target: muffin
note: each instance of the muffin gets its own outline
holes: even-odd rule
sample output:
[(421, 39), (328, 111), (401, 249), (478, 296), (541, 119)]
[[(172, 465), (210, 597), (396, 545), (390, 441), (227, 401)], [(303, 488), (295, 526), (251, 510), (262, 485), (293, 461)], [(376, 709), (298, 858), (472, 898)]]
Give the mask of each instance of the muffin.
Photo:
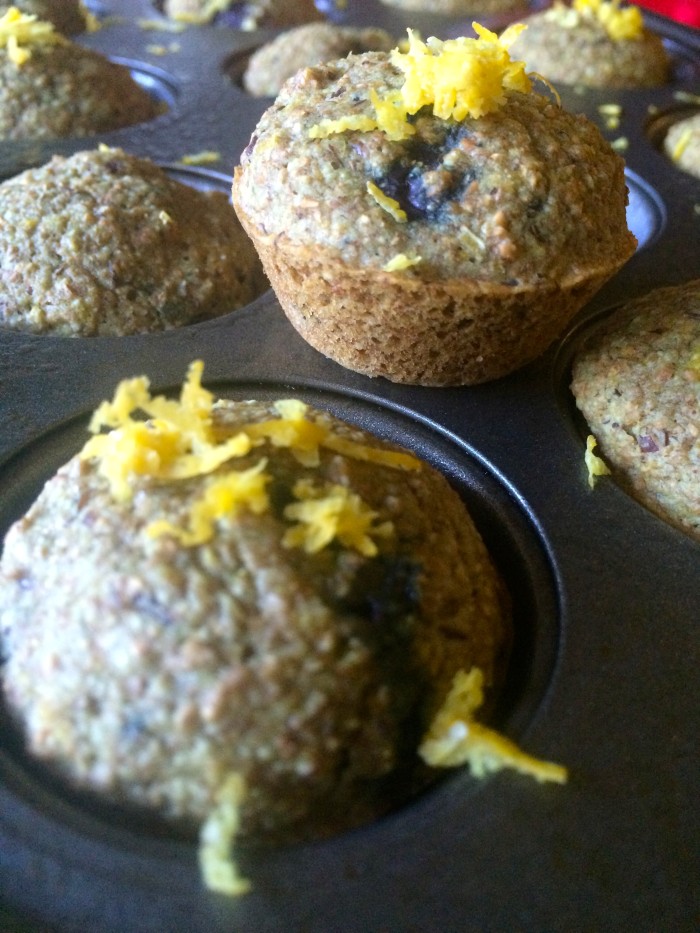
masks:
[(253, 30), (266, 27), (291, 27), (306, 23), (324, 19), (312, 0), (242, 0), (175, 0), (164, 0), (164, 13), (173, 19), (193, 23), (205, 23), (213, 21), (225, 25), (244, 30)]
[(0, 16), (4, 16), (12, 6), (24, 14), (36, 16), (38, 20), (51, 22), (59, 33), (68, 36), (76, 35), (85, 32), (87, 28), (87, 13), (80, 0), (15, 0), (15, 3), (0, 3)]
[(0, 566), (0, 625), (5, 702), (26, 736), (27, 748), (71, 783), (119, 804), (145, 806), (183, 828), (200, 824), (216, 807), (220, 791), (235, 774), (247, 789), (241, 812), (241, 833), (259, 843), (326, 835), (378, 815), (429, 778), (415, 748), (460, 670), (479, 670), (490, 692), (502, 678), (511, 625), (502, 583), (461, 500), (437, 471), (405, 452), (292, 399), (272, 403), (217, 401), (200, 386), (201, 364), (194, 364), (179, 400), (151, 399), (145, 378), (127, 380), (93, 418), (94, 438), (49, 481), (28, 513), (8, 531)]
[(392, 38), (384, 29), (344, 27), (328, 23), (310, 23), (285, 32), (259, 48), (250, 58), (243, 76), (243, 85), (248, 92), (255, 96), (276, 96), (285, 81), (302, 68), (345, 57), (350, 54), (376, 50), (390, 51), (394, 44)]
[(664, 151), (680, 169), (700, 179), (700, 111), (693, 115), (677, 121), (669, 129), (664, 139)]
[(27, 170), (0, 184), (0, 327), (65, 336), (117, 336), (169, 329), (224, 314), (250, 301), (267, 287), (258, 259), (224, 192), (200, 191), (178, 182), (152, 162), (106, 146), (65, 157), (56, 156), (39, 168)]
[(450, 15), (473, 14), (487, 15), (493, 13), (517, 11), (527, 7), (527, 0), (380, 0), (386, 5), (410, 11), (426, 12)]
[(615, 478), (632, 496), (660, 517), (700, 541), (700, 279), (681, 285), (657, 289), (616, 311), (575, 357), (571, 390)]
[(670, 60), (660, 36), (645, 27), (640, 9), (633, 6), (619, 7), (618, 3), (607, 0), (573, 0), (571, 7), (557, 1), (551, 8), (527, 17), (524, 21), (527, 27), (512, 45), (512, 53), (525, 61), (529, 69), (555, 83), (603, 88), (653, 87), (665, 84), (669, 80)]
[(128, 68), (113, 62), (98, 53), (74, 43), (55, 31), (52, 24), (35, 20), (11, 8), (0, 21), (0, 31), (4, 39), (0, 43), (0, 139), (11, 140), (75, 136), (79, 137), (117, 129), (152, 119), (162, 111), (161, 104), (135, 81)]
[(274, 104), (262, 116), (234, 174), (233, 199), (239, 218), (254, 242), (281, 305), (294, 327), (312, 346), (351, 370), (400, 382), (434, 385), (478, 383), (505, 375), (539, 355), (559, 335), (570, 318), (633, 253), (636, 243), (626, 224), (627, 193), (623, 162), (586, 117), (570, 114), (533, 89), (521, 63), (510, 61), (506, 46), (519, 27), (501, 39), (478, 26), (479, 38), (423, 43), (411, 35), (407, 54), (372, 52), (301, 71), (285, 84)]

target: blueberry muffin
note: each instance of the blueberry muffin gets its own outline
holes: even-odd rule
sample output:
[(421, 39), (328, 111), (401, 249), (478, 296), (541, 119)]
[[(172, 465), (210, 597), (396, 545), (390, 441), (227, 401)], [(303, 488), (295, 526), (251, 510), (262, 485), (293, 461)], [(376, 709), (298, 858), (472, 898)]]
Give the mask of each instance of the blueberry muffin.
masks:
[(317, 350), (355, 371), (400, 382), (434, 385), (477, 383), (505, 375), (539, 355), (559, 335), (570, 318), (633, 253), (636, 243), (626, 224), (627, 193), (623, 163), (590, 120), (569, 113), (534, 90), (520, 63), (510, 60), (504, 41), (478, 26), (480, 38), (423, 43), (412, 35), (408, 53), (368, 53), (301, 71), (287, 82), (256, 128), (234, 176), (233, 199), (239, 217), (252, 238), (281, 305), (294, 327)]
[(671, 158), (678, 168), (700, 179), (700, 112), (693, 115), (677, 121), (670, 127), (664, 139), (664, 151)]
[(134, 157), (119, 149), (102, 147), (65, 157), (56, 156), (43, 166), (26, 171), (0, 184), (0, 328), (66, 336), (118, 336), (169, 329), (224, 314), (251, 301), (267, 284), (254, 250), (240, 225), (225, 193), (200, 191), (178, 182), (148, 159)]
[(164, 11), (169, 17), (180, 21), (194, 23), (206, 23), (214, 21), (219, 24), (245, 30), (252, 30), (268, 27), (278, 27), (287, 28), (314, 21), (323, 20), (323, 16), (315, 6), (314, 0), (165, 0)]
[(285, 81), (302, 68), (372, 50), (390, 51), (394, 44), (391, 36), (384, 29), (347, 27), (326, 23), (310, 23), (285, 32), (256, 50), (250, 58), (243, 76), (243, 85), (248, 92), (255, 96), (276, 96)]
[(700, 279), (681, 285), (657, 289), (615, 312), (578, 354), (574, 362), (572, 388), (577, 403), (599, 445), (602, 454), (620, 485), (650, 510), (700, 542)]
[(80, 0), (15, 0), (15, 3), (0, 3), (0, 16), (4, 16), (12, 6), (25, 15), (36, 16), (38, 20), (51, 22), (57, 31), (67, 36), (77, 35), (86, 31), (88, 18), (84, 7)]
[(608, 0), (575, 0), (570, 7), (558, 2), (548, 9), (524, 19), (527, 29), (513, 42), (512, 53), (526, 61), (529, 70), (536, 72), (556, 84), (614, 88), (649, 87), (663, 85), (669, 80), (670, 60), (660, 36), (645, 27), (640, 9), (634, 6), (622, 7)]
[(259, 841), (325, 835), (375, 816), (428, 777), (416, 754), (417, 744), (460, 669), (481, 671), (488, 691), (502, 676), (510, 625), (502, 583), (461, 500), (437, 471), (411, 455), (292, 399), (271, 403), (218, 401), (202, 388), (195, 364), (179, 401), (149, 396), (147, 379), (127, 380), (93, 418), (94, 438), (46, 484), (35, 503), (7, 535), (0, 565), (0, 625), (5, 701), (26, 736), (27, 748), (76, 786), (98, 792), (114, 803), (147, 807), (183, 828), (199, 825), (216, 805), (219, 789), (235, 774), (247, 787), (240, 832)]
[(56, 31), (51, 23), (35, 20), (11, 8), (2, 19), (2, 42), (0, 46), (0, 139), (10, 140), (76, 136), (80, 137), (117, 129), (153, 119), (163, 110), (161, 104), (136, 82), (128, 69), (91, 50), (72, 42)]

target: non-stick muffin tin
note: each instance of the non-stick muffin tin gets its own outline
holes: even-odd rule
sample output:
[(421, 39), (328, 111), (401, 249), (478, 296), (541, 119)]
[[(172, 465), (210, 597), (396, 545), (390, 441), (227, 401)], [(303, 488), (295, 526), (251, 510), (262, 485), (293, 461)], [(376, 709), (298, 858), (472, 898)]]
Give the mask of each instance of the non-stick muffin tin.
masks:
[[(700, 546), (629, 498), (609, 477), (589, 488), (584, 460), (585, 433), (568, 388), (571, 356), (591, 326), (620, 303), (655, 287), (700, 278), (700, 180), (679, 171), (660, 149), (665, 127), (700, 103), (700, 34), (649, 14), (647, 22), (664, 36), (676, 63), (671, 85), (641, 92), (562, 90), (563, 105), (586, 113), (623, 152), (628, 168), (630, 225), (640, 241), (638, 252), (545, 356), (506, 379), (472, 388), (427, 389), (393, 384), (349, 373), (308, 347), (290, 327), (271, 291), (241, 310), (210, 322), (160, 334), (91, 340), (0, 333), (0, 535), (26, 510), (46, 479), (84, 444), (89, 413), (127, 376), (147, 374), (156, 391), (176, 391), (191, 359), (202, 358), (208, 387), (232, 398), (299, 397), (412, 449), (441, 469), (464, 497), (510, 589), (515, 604), (515, 645), (495, 724), (531, 753), (566, 764), (571, 774), (565, 786), (545, 785), (506, 771), (476, 782), (465, 769), (448, 774), (431, 790), (372, 825), (325, 842), (238, 853), (241, 870), (252, 882), (252, 892), (236, 900), (210, 893), (200, 881), (195, 840), (175, 835), (60, 785), (23, 753), (20, 739), (0, 711), (0, 931), (276, 933), (465, 933), (469, 931), (696, 930), (700, 922), (697, 734), (700, 714), (695, 687), (700, 660)], [(217, 24), (174, 31), (149, 0), (108, 0), (92, 6), (103, 27), (79, 40), (122, 62), (167, 105), (167, 112), (147, 124), (89, 139), (0, 144), (0, 178), (102, 142), (150, 157), (192, 185), (227, 188), (239, 155), (269, 100), (249, 98), (236, 82), (246, 55), (274, 32), (245, 33)], [(373, 0), (352, 0), (331, 15), (339, 21), (384, 26), (399, 38), (408, 24), (441, 38), (466, 32), (470, 21), (404, 14)], [(504, 20), (472, 17), (499, 29)]]

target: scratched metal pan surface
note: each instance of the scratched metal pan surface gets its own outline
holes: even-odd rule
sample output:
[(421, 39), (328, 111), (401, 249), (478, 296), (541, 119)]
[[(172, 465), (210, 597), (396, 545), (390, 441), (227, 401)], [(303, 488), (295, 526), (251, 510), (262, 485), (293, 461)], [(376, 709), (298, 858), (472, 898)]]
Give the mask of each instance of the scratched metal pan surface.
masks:
[[(674, 79), (668, 87), (640, 92), (564, 92), (563, 105), (585, 112), (626, 155), (630, 223), (641, 244), (635, 256), (580, 315), (568, 333), (539, 360), (506, 379), (473, 388), (428, 389), (396, 385), (345, 371), (307, 346), (289, 326), (272, 292), (218, 320), (161, 334), (122, 338), (67, 339), (0, 333), (0, 536), (24, 512), (47, 478), (83, 445), (89, 414), (124, 376), (146, 373), (157, 391), (176, 390), (192, 358), (204, 359), (206, 383), (221, 395), (236, 398), (297, 396), (411, 448), (442, 470), (465, 499), (512, 592), (517, 636), (496, 725), (530, 752), (568, 765), (571, 777), (565, 786), (543, 785), (504, 771), (479, 783), (460, 770), (378, 822), (326, 842), (240, 853), (241, 868), (254, 884), (251, 893), (234, 901), (205, 891), (199, 876), (195, 843), (58, 785), (30, 758), (0, 708), (0, 930), (4, 933), (288, 933), (462, 933), (492, 930), (555, 931), (696, 930), (700, 917), (697, 784), (700, 546), (644, 509), (608, 479), (589, 490), (583, 458), (584, 434), (568, 389), (571, 356), (586, 332), (620, 303), (652, 288), (700, 277), (700, 181), (678, 171), (659, 146), (669, 124), (699, 104), (700, 34), (649, 15), (676, 58)], [(104, 28), (79, 40), (122, 61), (168, 106), (166, 112), (148, 124), (90, 139), (0, 145), (0, 177), (104, 141), (154, 159), (192, 185), (227, 188), (240, 152), (268, 101), (248, 98), (234, 79), (231, 67), (274, 32), (245, 33), (218, 24), (174, 33), (145, 27), (163, 21), (158, 6), (139, 0), (93, 4)], [(465, 23), (438, 16), (409, 17), (371, 0), (350, 1), (336, 16), (340, 21), (384, 25), (400, 35), (408, 24), (440, 36), (459, 34)], [(619, 104), (619, 126), (608, 128), (601, 106)], [(207, 166), (183, 165), (184, 155), (215, 153)]]

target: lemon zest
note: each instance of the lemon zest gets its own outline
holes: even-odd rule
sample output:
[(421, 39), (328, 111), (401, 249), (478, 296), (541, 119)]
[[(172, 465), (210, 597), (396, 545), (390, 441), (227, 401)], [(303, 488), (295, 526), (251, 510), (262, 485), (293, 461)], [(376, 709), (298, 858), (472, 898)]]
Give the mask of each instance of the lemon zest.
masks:
[(604, 475), (610, 475), (611, 472), (606, 463), (598, 456), (593, 452), (597, 444), (597, 439), (590, 433), (587, 437), (585, 454), (584, 458), (588, 473), (588, 482), (591, 489), (595, 487), (596, 477)]
[(407, 220), (406, 212), (400, 207), (399, 202), (385, 194), (374, 182), (367, 181), (367, 190), (370, 195), (382, 209), (391, 215), (393, 219), (400, 223), (405, 223)]
[[(178, 400), (151, 395), (149, 379), (144, 376), (123, 380), (117, 387), (112, 400), (100, 403), (88, 426), (93, 435), (79, 453), (82, 460), (95, 460), (97, 473), (107, 480), (112, 496), (118, 501), (128, 501), (133, 495), (135, 477), (142, 476), (161, 482), (173, 482), (211, 475), (233, 459), (240, 458), (266, 443), (273, 447), (286, 448), (305, 468), (319, 466), (321, 447), (351, 458), (403, 470), (421, 469), (421, 462), (407, 452), (373, 447), (334, 432), (329, 419), (307, 417), (308, 406), (299, 399), (280, 399), (274, 405), (278, 417), (247, 425), (220, 440), (213, 416), (215, 399), (202, 385), (203, 362), (196, 360), (190, 366)], [(196, 546), (213, 538), (216, 522), (246, 507), (258, 515), (270, 508), (266, 488), (272, 477), (263, 471), (268, 461), (264, 457), (252, 468), (222, 472), (209, 480), (191, 505), (183, 528), (164, 519), (151, 522), (145, 530), (149, 538), (169, 534), (185, 546)], [(337, 514), (330, 534), (323, 535), (326, 543), (335, 537), (364, 554), (377, 553), (369, 535), (386, 533), (386, 527), (373, 525), (375, 515), (359, 497), (340, 503), (343, 494), (334, 489)], [(321, 508), (316, 504), (308, 507), (308, 515), (316, 511), (316, 518), (305, 519), (303, 510), (292, 518), (320, 525)], [(311, 538), (307, 532), (292, 534), (289, 539), (306, 547)], [(319, 494), (305, 493), (306, 498), (324, 498)]]
[(263, 458), (254, 466), (246, 470), (230, 471), (214, 478), (208, 483), (202, 495), (197, 498), (190, 509), (188, 528), (181, 528), (166, 520), (153, 521), (146, 528), (146, 534), (152, 538), (167, 534), (176, 538), (184, 547), (193, 547), (208, 542), (214, 535), (215, 523), (225, 517), (232, 517), (244, 506), (255, 514), (261, 514), (269, 509), (269, 498), (266, 491), (266, 486), (272, 478), (263, 472), (268, 460)]
[(55, 30), (54, 25), (50, 22), (39, 20), (36, 15), (26, 14), (21, 13), (17, 7), (11, 6), (0, 19), (0, 48), (7, 48), (8, 56), (13, 63), (21, 67), (31, 56), (31, 46), (66, 44), (68, 40)]
[(511, 768), (540, 782), (565, 783), (568, 776), (567, 769), (556, 763), (541, 760), (521, 750), (514, 742), (492, 729), (474, 721), (473, 715), (483, 702), (483, 672), (478, 668), (472, 668), (468, 674), (462, 670), (457, 672), (443, 705), (436, 715), (418, 750), (422, 758), (432, 767), (457, 767), (467, 764), (473, 776), (481, 778), (490, 773), (506, 768)]
[(374, 111), (374, 119), (366, 114), (345, 115), (334, 120), (324, 119), (310, 128), (309, 138), (319, 138), (351, 130), (368, 131), (379, 129), (391, 140), (402, 140), (417, 132), (409, 119), (424, 107), (432, 107), (433, 114), (440, 119), (462, 121), (468, 117), (478, 118), (499, 109), (506, 101), (506, 91), (532, 92), (532, 83), (525, 71), (525, 62), (510, 59), (509, 48), (526, 26), (520, 23), (512, 24), (500, 36), (475, 22), (472, 26), (477, 38), (462, 37), (443, 41), (433, 37), (424, 42), (415, 31), (408, 29), (408, 46), (404, 52), (398, 47), (391, 52), (390, 60), (404, 75), (404, 83), (400, 89), (381, 99), (372, 88), (369, 99)]
[(545, 13), (545, 17), (556, 21), (565, 28), (573, 29), (584, 22), (596, 21), (602, 25), (608, 35), (613, 41), (634, 40), (641, 38), (644, 28), (643, 16), (639, 8), (632, 5), (621, 8), (621, 0), (574, 0), (569, 8), (558, 1)]
[(240, 827), (240, 811), (246, 792), (244, 778), (235, 772), (229, 775), (218, 792), (215, 805), (200, 828), (198, 857), (202, 878), (207, 888), (213, 891), (230, 896), (240, 896), (251, 891), (251, 881), (241, 876), (232, 854), (232, 848)]
[(409, 257), (402, 253), (398, 253), (383, 266), (383, 271), (390, 272), (401, 271), (419, 264), (422, 260), (422, 256)]
[(286, 531), (282, 542), (285, 547), (301, 546), (307, 553), (317, 553), (336, 538), (343, 546), (356, 550), (364, 556), (374, 557), (379, 551), (371, 536), (387, 537), (393, 533), (393, 526), (391, 522), (374, 525), (379, 514), (367, 506), (358, 494), (341, 485), (335, 484), (314, 485), (309, 479), (301, 479), (295, 484), (293, 492), (298, 501), (287, 506), (284, 511), (285, 518), (299, 522)]
[(692, 139), (693, 133), (693, 127), (686, 127), (679, 136), (674, 145), (671, 155), (672, 160), (676, 162), (681, 159)]

